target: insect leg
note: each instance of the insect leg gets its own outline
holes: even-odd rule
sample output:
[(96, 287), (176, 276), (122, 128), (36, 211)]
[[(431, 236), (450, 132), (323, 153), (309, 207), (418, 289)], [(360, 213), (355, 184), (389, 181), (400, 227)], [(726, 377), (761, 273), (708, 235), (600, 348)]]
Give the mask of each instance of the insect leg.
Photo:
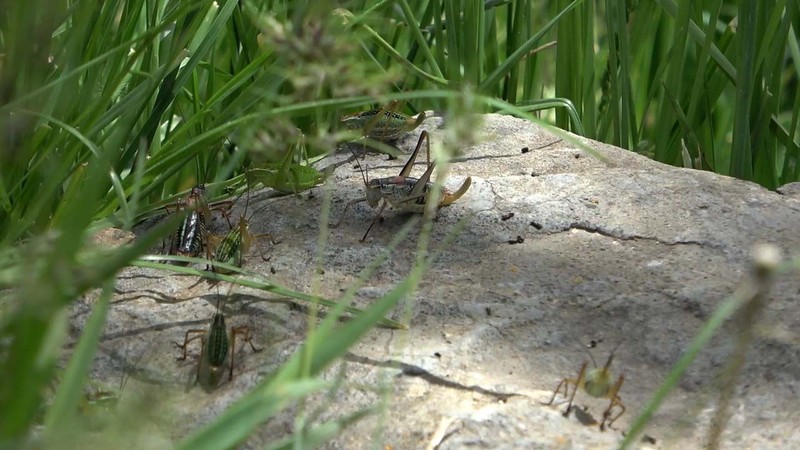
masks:
[(415, 149), (412, 153), (409, 159), (400, 172), (399, 176), (407, 177), (409, 176), (416, 158), (421, 147), (423, 142), (427, 140), (428, 160), (430, 159), (430, 145), (427, 131), (423, 130), (420, 135), (418, 142)]
[(380, 218), (383, 210), (385, 207), (387, 203), (387, 202), (384, 198), (382, 205), (381, 205), (375, 218), (366, 231), (364, 235), (360, 240), (360, 242), (364, 242), (368, 234), (371, 229)]
[(542, 404), (547, 406), (552, 405), (560, 390), (562, 386), (565, 386), (565, 392), (564, 396), (566, 397), (568, 394), (568, 386), (571, 380), (566, 378), (561, 380), (553, 392), (553, 394), (548, 402)]
[[(626, 409), (618, 395), (618, 393), (624, 381), (624, 375), (620, 375), (617, 381), (611, 389), (608, 396), (611, 400), (609, 405), (603, 414), (603, 419), (600, 425), (601, 432), (605, 429), (605, 425), (607, 424), (608, 428), (614, 429), (611, 424), (623, 415)], [(620, 411), (611, 418), (611, 412), (615, 407), (618, 407)]]
[(346, 211), (350, 206), (360, 202), (364, 202), (368, 198), (364, 197), (352, 200), (346, 204), (345, 208), (343, 210), (342, 215), (338, 221), (334, 223), (329, 223), (329, 227), (331, 228), (335, 228), (339, 226), (346, 216)]
[(249, 344), (253, 352), (259, 352), (263, 350), (263, 348), (256, 348), (252, 341), (253, 337), (250, 328), (246, 325), (243, 325), (231, 328), (231, 359), (229, 371), (229, 380), (232, 380), (233, 376), (233, 369), (235, 361), (235, 357), (236, 349), (235, 345), (236, 341), (236, 334), (241, 335), (243, 341)]
[(183, 350), (182, 356), (177, 358), (179, 360), (185, 360), (187, 357), (187, 352), (188, 344), (197, 339), (201, 339), (201, 347), (203, 347), (205, 338), (206, 330), (196, 329), (191, 329), (186, 331), (184, 342), (183, 344), (179, 344), (173, 341), (174, 344), (179, 348)]
[(577, 392), (584, 382), (585, 378), (586, 369), (589, 361), (585, 361), (582, 365), (577, 379), (573, 390), (568, 403), (567, 408), (563, 414), (566, 418), (569, 415), (575, 396)]
[(446, 192), (439, 206), (447, 206), (453, 203), (463, 196), (469, 188), (471, 184), (471, 177), (467, 177), (462, 185), (456, 192), (451, 194), (447, 193)]
[[(431, 162), (422, 176), (413, 187), (409, 195), (402, 201), (411, 201), (425, 195), (425, 189), (436, 164)], [(410, 172), (411, 168), (424, 139), (426, 141), (428, 150), (428, 156), (430, 153), (430, 143), (427, 132), (423, 130), (415, 150), (412, 154), (408, 162), (401, 172), (400, 176), (407, 176)]]

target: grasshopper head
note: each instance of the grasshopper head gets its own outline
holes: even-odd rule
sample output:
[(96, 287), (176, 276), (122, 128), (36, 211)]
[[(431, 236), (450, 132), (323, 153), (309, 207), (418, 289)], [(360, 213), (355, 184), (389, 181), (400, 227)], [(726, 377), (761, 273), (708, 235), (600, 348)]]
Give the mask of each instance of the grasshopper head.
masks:
[(381, 179), (374, 179), (365, 183), (366, 191), (366, 202), (373, 208), (377, 207), (383, 197), (381, 190)]
[(187, 203), (190, 205), (195, 205), (202, 204), (205, 197), (206, 191), (204, 184), (200, 184), (192, 188), (187, 198)]
[(199, 184), (197, 185), (191, 189), (190, 193), (190, 197), (199, 197), (205, 195), (206, 191), (205, 185), (203, 184)]
[(380, 179), (369, 180), (368, 173), (368, 169), (361, 167), (358, 156), (352, 153), (362, 175), (362, 179), (364, 183), (366, 192), (366, 200), (369, 205), (374, 208), (378, 205), (382, 198)]
[(363, 127), (366, 121), (364, 112), (358, 112), (345, 115), (340, 118), (340, 122), (348, 129), (353, 130), (359, 129)]

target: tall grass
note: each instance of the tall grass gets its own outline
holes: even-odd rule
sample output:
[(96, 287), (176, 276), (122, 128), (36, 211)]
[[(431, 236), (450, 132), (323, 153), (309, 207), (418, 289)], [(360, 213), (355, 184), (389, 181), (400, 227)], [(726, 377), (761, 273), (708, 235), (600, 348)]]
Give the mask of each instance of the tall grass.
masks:
[[(336, 2), (123, 0), (0, 2), (0, 287), (4, 294), (0, 327), (0, 443), (18, 446), (31, 443), (33, 427), (45, 424), (44, 440), (57, 436), (64, 420), (74, 409), (102, 323), (111, 281), (120, 269), (132, 263), (147, 265), (140, 257), (177, 224), (177, 214), (134, 243), (117, 249), (96, 248), (88, 238), (95, 229), (111, 224), (128, 229), (199, 182), (209, 184), (212, 197), (226, 196), (247, 164), (280, 160), (302, 133), (312, 155), (328, 152), (339, 137), (336, 126), (338, 114), (394, 99), (407, 100), (406, 110), (497, 111), (519, 114), (533, 110), (560, 127), (642, 153), (669, 164), (684, 165), (753, 180), (769, 188), (800, 179), (798, 125), (800, 49), (797, 44), (798, 3), (785, 1), (627, 2), (496, 0), (481, 2), (398, 0)], [(383, 316), (381, 312), (413, 288), (429, 259), (423, 259), (406, 282), (329, 341), (333, 322), (326, 320), (309, 339), (313, 352), (298, 357), (210, 427), (187, 441), (186, 446), (226, 447), (242, 440), (267, 413), (263, 401), (269, 399), (270, 414), (291, 400), (326, 387), (314, 377)], [(84, 335), (50, 410), (45, 410), (44, 388), (53, 384), (57, 360), (66, 337), (68, 305), (93, 288), (104, 288), (105, 296)], [(281, 290), (270, 283), (250, 278), (246, 283)], [(322, 427), (308, 439), (330, 435)], [(300, 298), (309, 294), (280, 291)]]

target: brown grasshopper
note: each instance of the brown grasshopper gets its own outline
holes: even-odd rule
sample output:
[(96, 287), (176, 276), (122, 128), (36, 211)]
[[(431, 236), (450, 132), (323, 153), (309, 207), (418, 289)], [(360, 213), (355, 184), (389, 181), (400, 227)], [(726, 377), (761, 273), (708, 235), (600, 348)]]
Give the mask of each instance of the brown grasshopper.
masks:
[[(563, 417), (568, 417), (571, 411), (574, 398), (578, 389), (583, 389), (591, 397), (609, 399), (610, 403), (603, 413), (600, 430), (604, 432), (606, 425), (613, 429), (612, 425), (626, 410), (618, 394), (624, 381), (624, 375), (620, 375), (612, 386), (610, 368), (616, 348), (611, 353), (606, 363), (602, 368), (598, 368), (594, 358), (589, 354), (595, 368), (587, 371), (588, 361), (584, 361), (579, 371), (577, 379), (567, 378), (562, 379), (555, 389), (549, 402), (543, 404), (552, 405), (563, 385), (564, 389), (564, 397), (570, 396), (567, 408), (563, 413)], [(616, 407), (620, 411), (612, 416), (612, 412)], [(572, 395), (569, 394), (569, 385), (573, 386)]]
[(187, 357), (188, 344), (195, 340), (200, 339), (202, 348), (197, 373), (197, 380), (206, 390), (212, 390), (218, 385), (221, 369), (224, 365), (228, 354), (230, 351), (229, 380), (233, 380), (233, 369), (235, 361), (235, 350), (236, 336), (240, 335), (244, 341), (249, 344), (254, 353), (264, 349), (257, 349), (252, 341), (253, 337), (250, 328), (246, 325), (232, 327), (229, 334), (226, 327), (224, 314), (220, 310), (218, 298), (216, 310), (208, 330), (196, 329), (187, 330), (183, 344), (173, 343), (183, 351), (182, 356), (176, 359), (184, 361)]
[[(434, 186), (429, 180), (436, 163), (430, 163), (430, 143), (427, 131), (422, 131), (415, 149), (398, 176), (373, 179), (369, 180), (365, 171), (361, 171), (366, 191), (366, 196), (347, 202), (341, 217), (345, 217), (346, 209), (356, 203), (365, 201), (373, 208), (380, 206), (375, 218), (360, 241), (363, 242), (374, 225), (380, 218), (384, 208), (389, 204), (397, 210), (419, 213), (423, 212), (427, 203), (433, 200), (438, 207), (450, 205), (464, 195), (471, 185), (471, 177), (467, 177), (459, 189), (454, 194), (442, 188), (439, 198), (435, 199), (430, 198)], [(424, 140), (426, 142), (428, 154), (428, 168), (420, 179), (408, 176)], [(336, 223), (330, 225), (335, 228), (341, 223), (341, 219)]]

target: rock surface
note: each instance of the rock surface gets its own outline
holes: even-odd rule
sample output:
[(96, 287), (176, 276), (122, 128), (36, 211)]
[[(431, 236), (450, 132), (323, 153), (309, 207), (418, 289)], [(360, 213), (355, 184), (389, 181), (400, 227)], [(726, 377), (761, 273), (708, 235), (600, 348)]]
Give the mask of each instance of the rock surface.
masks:
[[(795, 256), (800, 248), (800, 200), (765, 190), (757, 185), (706, 172), (669, 167), (621, 149), (583, 140), (604, 157), (604, 162), (532, 123), (506, 116), (486, 115), (480, 144), (467, 148), (451, 165), (446, 185), (456, 189), (467, 175), (472, 177), (472, 187), (457, 203), (439, 210), (432, 237), (434, 248), (461, 218), (468, 218), (465, 228), (429, 271), (411, 304), (411, 328), (407, 333), (375, 328), (328, 377), (346, 376), (334, 398), (317, 397), (306, 410), (325, 405), (322, 421), (387, 400), (386, 413), (359, 421), (327, 444), (326, 448), (361, 449), (383, 443), (390, 449), (613, 448), (711, 313), (748, 274), (748, 255), (754, 243), (769, 242)], [(120, 410), (144, 400), (153, 420), (144, 446), (161, 446), (180, 439), (199, 424), (208, 422), (292, 355), (301, 346), (307, 327), (307, 311), (282, 298), (238, 287), (230, 295), (226, 283), (214, 288), (196, 278), (131, 267), (121, 274), (92, 378), (110, 385), (118, 384), (124, 370), (133, 373), (120, 401)], [(287, 287), (336, 299), (385, 247), (409, 216), (388, 211), (363, 243), (358, 242), (375, 214), (364, 202), (351, 209), (340, 227), (332, 229), (322, 254), (322, 275), (314, 271), (324, 188), (298, 196), (275, 197), (266, 189), (250, 196), (253, 232), (274, 234), (280, 243), (259, 242), (246, 267)], [(725, 448), (786, 448), (800, 440), (800, 276), (777, 279), (733, 402), (733, 416), (725, 435)], [(727, 325), (703, 352), (645, 432), (656, 440), (641, 447), (700, 448), (716, 397), (712, 382), (728, 357), (735, 329)], [(234, 379), (208, 393), (197, 387), (186, 389), (195, 372), (195, 361), (176, 361), (186, 329), (207, 328), (218, 298), (227, 299), (223, 308), (231, 325), (250, 325), (261, 352), (238, 346)], [(611, 372), (626, 376), (620, 395), (628, 411), (605, 433), (583, 422), (600, 418), (607, 403), (579, 391), (575, 402), (581, 410), (566, 419), (560, 414), (564, 406), (544, 406), (560, 379), (576, 375), (588, 351), (601, 365), (618, 343)], [(359, 291), (358, 305), (365, 306), (389, 291), (410, 272), (418, 238), (412, 235)], [(364, 195), (361, 173), (350, 163), (339, 166), (332, 178), (332, 219), (338, 219), (346, 201)], [(291, 433), (297, 410), (292, 409), (264, 424), (245, 446), (257, 449)], [(397, 175), (404, 162), (370, 154), (365, 160), (371, 177)], [(77, 304), (72, 319), (75, 336), (89, 315), (91, 299)], [(441, 140), (440, 119), (430, 118), (422, 127)], [(419, 134), (419, 129), (398, 144), (410, 152)], [(340, 151), (330, 162), (343, 162), (351, 155)], [(424, 158), (419, 158), (413, 174), (424, 172)], [(394, 318), (400, 320), (408, 303), (399, 306)], [(390, 385), (391, 397), (380, 390)]]

